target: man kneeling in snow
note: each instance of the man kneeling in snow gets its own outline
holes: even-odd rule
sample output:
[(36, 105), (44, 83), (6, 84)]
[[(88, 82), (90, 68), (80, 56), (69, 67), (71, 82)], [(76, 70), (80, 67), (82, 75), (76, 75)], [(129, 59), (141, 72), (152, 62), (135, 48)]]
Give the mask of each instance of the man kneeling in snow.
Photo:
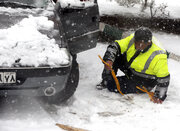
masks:
[[(165, 100), (167, 91), (169, 84), (170, 79), (170, 75), (168, 71), (167, 59), (167, 55), (165, 50), (158, 46), (157, 41), (153, 35), (152, 37), (152, 32), (147, 28), (139, 28), (135, 33), (121, 40), (117, 40), (111, 45), (109, 45), (107, 49), (103, 58), (114, 70), (116, 74), (118, 69), (124, 72), (125, 76), (117, 77), (121, 88), (121, 92), (125, 94), (132, 93), (140, 93), (141, 91), (135, 87), (137, 86), (142, 88), (143, 86), (149, 91), (156, 87), (155, 90), (154, 95), (151, 100), (155, 103), (161, 103)], [(103, 88), (107, 88), (113, 92), (118, 92), (117, 87), (116, 89), (116, 84), (111, 74), (110, 66), (105, 65), (102, 75), (102, 82), (96, 87), (100, 89)]]

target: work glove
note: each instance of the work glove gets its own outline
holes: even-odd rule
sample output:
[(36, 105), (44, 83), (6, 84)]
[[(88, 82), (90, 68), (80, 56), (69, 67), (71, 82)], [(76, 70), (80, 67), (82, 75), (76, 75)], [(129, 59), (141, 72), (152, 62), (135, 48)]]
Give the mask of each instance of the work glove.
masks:
[[(106, 63), (109, 64), (107, 65), (105, 64), (105, 69), (107, 69), (107, 70), (111, 70), (113, 63), (111, 60), (107, 60)], [(108, 65), (109, 65), (109, 66)]]
[(106, 86), (108, 82), (108, 81), (112, 81), (113, 79), (111, 72), (111, 67), (112, 69), (113, 62), (109, 60), (108, 60), (105, 62), (109, 65), (108, 67), (105, 63), (104, 65), (104, 69), (102, 74), (103, 84)]
[(154, 95), (152, 101), (155, 103), (161, 104), (166, 98), (167, 97), (166, 92), (167, 94), (167, 88), (169, 87), (163, 87), (157, 86), (155, 90)]

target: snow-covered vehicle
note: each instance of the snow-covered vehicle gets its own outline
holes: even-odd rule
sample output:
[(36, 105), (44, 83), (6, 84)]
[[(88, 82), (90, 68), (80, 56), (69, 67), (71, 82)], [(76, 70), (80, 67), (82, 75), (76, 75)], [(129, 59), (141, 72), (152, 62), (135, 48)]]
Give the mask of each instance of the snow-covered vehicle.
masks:
[(59, 2), (53, 3), (49, 0), (0, 0), (0, 96), (11, 96), (18, 95), (39, 97), (50, 103), (58, 104), (66, 100), (73, 95), (77, 87), (79, 79), (79, 68), (76, 59), (78, 53), (95, 47), (97, 42), (99, 31), (99, 15), (97, 1), (82, 1), (71, 3), (71, 0), (62, 0)]

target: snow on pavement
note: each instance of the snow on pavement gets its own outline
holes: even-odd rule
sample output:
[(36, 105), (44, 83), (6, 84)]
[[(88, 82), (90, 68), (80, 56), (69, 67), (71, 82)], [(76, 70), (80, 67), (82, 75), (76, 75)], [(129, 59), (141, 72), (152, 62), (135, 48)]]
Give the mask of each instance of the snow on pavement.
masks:
[[(131, 131), (129, 130), (138, 131), (167, 131), (172, 130), (176, 131), (180, 129), (179, 120), (180, 122), (180, 88), (180, 80), (179, 82), (180, 74), (180, 63), (171, 59), (168, 60), (169, 66), (169, 70), (171, 74), (171, 80), (168, 92), (168, 96), (165, 102), (162, 105), (151, 103), (147, 94), (129, 94), (124, 97), (119, 94), (112, 93), (107, 90), (96, 90), (95, 85), (100, 81), (103, 65), (97, 55), (99, 54), (103, 56), (105, 49), (106, 51), (107, 44), (98, 43), (97, 47), (82, 53), (78, 54), (78, 59), (80, 70), (80, 81), (77, 90), (72, 98), (68, 100), (68, 102), (55, 108), (51, 107), (52, 111), (50, 110), (44, 109), (45, 106), (36, 101), (36, 99), (23, 98), (11, 99), (10, 98), (8, 102), (1, 100), (0, 105), (1, 105), (0, 114), (0, 131), (63, 131), (54, 124), (59, 123), (65, 124), (76, 127), (87, 129), (93, 131), (115, 131), (124, 130)], [(164, 47), (170, 51), (180, 55), (179, 51), (180, 47), (180, 36), (176, 35), (161, 33), (158, 32), (154, 35), (163, 43)], [(100, 7), (101, 15), (103, 10), (101, 5)], [(103, 0), (98, 0), (99, 3), (102, 4)], [(106, 2), (106, 6), (111, 7)], [(119, 9), (117, 13), (122, 12)], [(111, 14), (113, 12), (106, 12)], [(112, 11), (112, 8), (108, 8)]]
[[(42, 104), (40, 104), (35, 100), (24, 98), (17, 100), (12, 99), (9, 103), (4, 102), (1, 106), (0, 115), (1, 115), (0, 122), (0, 131), (22, 131), (26, 130), (31, 131), (53, 131), (62, 130), (55, 126), (56, 123), (59, 123), (81, 128), (87, 129), (93, 131), (116, 131), (123, 130), (144, 131), (142, 130), (151, 131), (162, 131), (176, 130), (180, 129), (179, 123), (180, 119), (180, 88), (179, 90), (180, 82), (179, 80), (180, 76), (180, 63), (173, 60), (169, 59), (169, 70), (171, 74), (171, 80), (168, 93), (168, 96), (165, 102), (161, 105), (152, 103), (149, 99), (148, 94), (131, 94), (124, 96), (119, 95), (121, 94), (112, 93), (107, 90), (96, 90), (95, 85), (101, 80), (101, 74), (103, 67), (103, 65), (97, 55), (103, 56), (104, 53), (108, 44), (98, 43), (97, 47), (93, 49), (78, 54), (78, 59), (80, 70), (80, 81), (77, 90), (72, 98), (68, 100), (68, 102), (60, 106), (56, 106), (55, 110), (48, 112), (47, 111)], [(180, 49), (180, 37), (172, 35), (158, 33), (156, 37), (161, 41), (165, 38), (169, 38), (173, 42), (176, 47)], [(166, 48), (169, 44), (167, 40), (163, 43)], [(177, 40), (173, 41), (174, 36)]]
[[(178, 87), (180, 86), (180, 82), (178, 82), (179, 77), (180, 73), (180, 69), (177, 68), (180, 67), (180, 63), (173, 60), (169, 60), (169, 68), (171, 75), (171, 83), (169, 89), (167, 100), (161, 105), (155, 104), (149, 101), (147, 94), (141, 95), (136, 94), (132, 95), (131, 93), (132, 100), (127, 100), (118, 94), (111, 93), (106, 90), (100, 91), (95, 90), (95, 85), (100, 79), (100, 73), (101, 75), (103, 65), (102, 64), (97, 56), (100, 53), (102, 57), (102, 48), (104, 48), (104, 45), (98, 45), (94, 51), (90, 52), (85, 56), (86, 52), (81, 56), (84, 56), (80, 58), (83, 62), (87, 60), (87, 63), (81, 71), (81, 73), (87, 81), (84, 80), (80, 82), (79, 90), (81, 90), (80, 94), (78, 94), (78, 90), (74, 96), (78, 97), (82, 102), (82, 99), (87, 98), (88, 100), (88, 107), (83, 107), (88, 109), (89, 108), (93, 108), (93, 113), (92, 110), (89, 111), (85, 114), (90, 116), (88, 126), (90, 130), (97, 131), (111, 130), (115, 131), (120, 129), (125, 130), (161, 130), (180, 129), (178, 125), (178, 121), (180, 120), (180, 115), (179, 111), (180, 107), (180, 90)], [(79, 104), (78, 99), (74, 104)], [(78, 112), (84, 112), (81, 110)], [(81, 65), (80, 68), (81, 69)]]
[(62, 131), (60, 130), (55, 125), (55, 120), (51, 117), (50, 116), (39, 103), (36, 99), (28, 97), (8, 97), (8, 99), (6, 100), (1, 98), (0, 105), (1, 109), (0, 110), (0, 117), (1, 115), (0, 122), (0, 131)]
[[(100, 15), (118, 15), (120, 14), (126, 16), (145, 17), (150, 17), (150, 9), (148, 8), (143, 12), (141, 12), (141, 5), (137, 4), (132, 7), (126, 7), (121, 5), (116, 1), (121, 1), (119, 0), (98, 0)], [(157, 8), (161, 5), (163, 4), (167, 5), (167, 8), (165, 10), (166, 14), (168, 11), (170, 14), (170, 18), (179, 18), (180, 7), (179, 9), (180, 4), (178, 0), (156, 0), (155, 3), (155, 8)], [(158, 12), (156, 12), (156, 16), (159, 17), (163, 16), (162, 15), (162, 13)], [(149, 2), (151, 2), (150, 0)]]

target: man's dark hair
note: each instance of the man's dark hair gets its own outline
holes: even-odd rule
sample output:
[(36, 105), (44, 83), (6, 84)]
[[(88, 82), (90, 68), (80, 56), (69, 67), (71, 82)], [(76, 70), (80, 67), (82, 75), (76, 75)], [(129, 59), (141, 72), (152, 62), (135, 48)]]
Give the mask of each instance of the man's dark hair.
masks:
[(135, 31), (135, 35), (134, 36), (135, 42), (139, 42), (139, 41), (147, 43), (147, 42), (151, 42), (152, 38), (152, 32), (150, 31), (151, 30), (145, 27), (142, 27), (140, 28)]

